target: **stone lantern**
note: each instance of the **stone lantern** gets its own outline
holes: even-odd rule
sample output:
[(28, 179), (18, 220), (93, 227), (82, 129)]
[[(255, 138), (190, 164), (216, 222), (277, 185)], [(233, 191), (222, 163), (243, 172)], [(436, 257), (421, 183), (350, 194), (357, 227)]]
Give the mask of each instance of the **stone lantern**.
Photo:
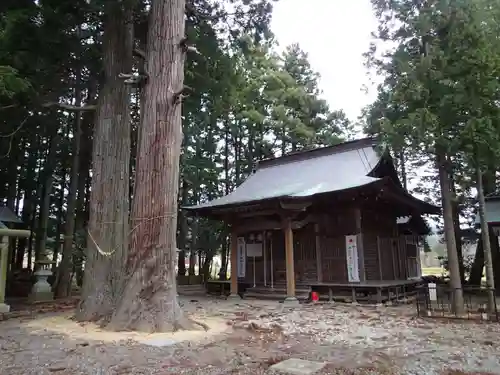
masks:
[(40, 260), (35, 262), (35, 266), (37, 267), (37, 271), (34, 274), (36, 278), (36, 281), (32, 288), (31, 295), (30, 293), (29, 300), (32, 302), (40, 302), (53, 300), (53, 294), (52, 289), (50, 285), (47, 280), (53, 274), (52, 269), (54, 261), (46, 260)]

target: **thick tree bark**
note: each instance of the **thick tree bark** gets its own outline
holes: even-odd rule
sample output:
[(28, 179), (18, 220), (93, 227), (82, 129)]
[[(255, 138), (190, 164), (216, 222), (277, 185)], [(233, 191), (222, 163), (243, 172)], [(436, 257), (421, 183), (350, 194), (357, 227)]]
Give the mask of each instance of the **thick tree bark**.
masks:
[[(76, 216), (75, 212), (77, 200), (77, 196), (80, 158), (80, 149), (82, 137), (82, 117), (79, 111), (75, 112), (72, 162), (70, 178), (70, 183), (67, 201), (67, 207), (64, 231), (64, 238), (61, 262), (58, 269), (56, 287), (55, 289), (57, 297), (67, 297), (71, 291), (71, 278), (72, 264), (75, 221)], [(75, 102), (76, 106), (82, 106), (81, 81), (81, 71), (79, 69), (76, 75)]]
[(452, 197), (451, 183), (449, 174), (447, 168), (447, 164), (445, 155), (442, 151), (438, 151), (437, 158), (437, 165), (440, 183), (441, 194), (444, 224), (444, 232), (446, 244), (450, 277), (450, 288), (452, 289), (453, 299), (453, 309), (456, 314), (462, 314), (464, 307), (463, 292), (461, 283), (459, 265), (457, 253), (455, 234), (453, 222)]
[(89, 222), (88, 226), (87, 253), (81, 302), (76, 311), (76, 319), (82, 321), (105, 319), (109, 318), (122, 291), (125, 257), (128, 251), (129, 223), (128, 219), (129, 207), (129, 183), (130, 137), (129, 88), (119, 77), (119, 73), (130, 73), (132, 68), (133, 31), (132, 12), (128, 7), (130, 2), (107, 2), (105, 12), (103, 45), (104, 55), (103, 61), (105, 76), (105, 83), (99, 95), (94, 133), (94, 140), (92, 156), (92, 174)]
[(184, 53), (180, 43), (184, 37), (184, 20), (185, 0), (154, 0), (151, 5), (148, 34), (147, 63), (150, 79), (145, 88), (145, 106), (142, 111), (142, 119), (139, 138), (140, 142), (136, 173), (137, 186), (135, 190), (132, 210), (133, 228), (130, 253), (128, 259), (128, 278), (124, 294), (108, 327), (115, 330), (134, 330), (152, 332), (170, 331), (191, 326), (190, 322), (185, 318), (177, 300), (175, 270), (179, 167), (182, 137), (181, 104), (182, 99), (178, 93), (182, 91), (184, 75)]
[(489, 234), (489, 226), (486, 218), (485, 209), (485, 199), (483, 187), (483, 174), (479, 166), (477, 169), (477, 185), (479, 205), (479, 211), (481, 226), (481, 235), (483, 244), (484, 260), (485, 264), (488, 300), (488, 311), (492, 314), (495, 310), (494, 287), (495, 287), (493, 275), (492, 252)]

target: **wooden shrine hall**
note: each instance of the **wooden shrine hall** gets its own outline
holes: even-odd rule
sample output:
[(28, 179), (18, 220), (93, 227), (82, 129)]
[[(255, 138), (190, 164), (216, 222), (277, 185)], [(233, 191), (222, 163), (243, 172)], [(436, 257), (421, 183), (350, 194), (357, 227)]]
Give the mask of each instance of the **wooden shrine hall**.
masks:
[(197, 215), (225, 221), (231, 227), (231, 296), (242, 295), (237, 285), (246, 286), (244, 297), (281, 297), (292, 301), (298, 298), (307, 298), (313, 289), (330, 298), (341, 296), (354, 300), (366, 299), (380, 302), (402, 296), (419, 282), (421, 274), (419, 256), (421, 237), (429, 232), (421, 214), (439, 214), (439, 208), (413, 197), (400, 184), (389, 150), (378, 147), (374, 139), (366, 138), (333, 146), (304, 151), (258, 162), (254, 172), (229, 195), (202, 204), (184, 208)]

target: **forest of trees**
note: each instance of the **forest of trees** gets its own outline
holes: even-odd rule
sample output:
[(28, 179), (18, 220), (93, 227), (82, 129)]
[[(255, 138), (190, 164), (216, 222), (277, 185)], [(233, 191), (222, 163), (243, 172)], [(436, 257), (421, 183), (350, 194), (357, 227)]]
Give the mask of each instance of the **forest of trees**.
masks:
[[(179, 206), (196, 204), (231, 192), (250, 172), (258, 160), (308, 148), (335, 144), (354, 135), (352, 125), (340, 109), (332, 108), (321, 97), (319, 78), (299, 45), (291, 45), (278, 54), (270, 25), (273, 0), (88, 0), (61, 1), (6, 0), (0, 7), (0, 175), (0, 199), (34, 232), (31, 238), (10, 243), (10, 278), (35, 267), (34, 260), (59, 259), (53, 287), (58, 297), (68, 296), (74, 277), (82, 288), (82, 301), (76, 313), (79, 320), (105, 320), (112, 329), (167, 330), (190, 326), (175, 300), (174, 271), (175, 248), (181, 249), (177, 273), (193, 275), (200, 251), (204, 260), (200, 273), (207, 274), (213, 255), (222, 254), (221, 277), (225, 277), (229, 244), (227, 229), (221, 223), (186, 216)], [(453, 287), (465, 282), (460, 246), (472, 236), (459, 225), (470, 217), (485, 194), (494, 194), (499, 170), (500, 133), (498, 104), (500, 89), (500, 4), (492, 0), (455, 1), (451, 0), (371, 0), (381, 25), (375, 35), (379, 42), (396, 46), (382, 54), (374, 47), (366, 53), (367, 65), (384, 78), (376, 101), (365, 110), (366, 133), (380, 136), (393, 150), (403, 182), (410, 179), (415, 168), (426, 165), (431, 171), (418, 189), (443, 206), (444, 228)], [(488, 231), (484, 232), (468, 282), (479, 284), (485, 259), (490, 253)], [(494, 276), (500, 281), (500, 253), (493, 247)], [(185, 267), (184, 257), (189, 257), (189, 269)]]
[[(228, 236), (222, 224), (185, 216), (183, 211), (166, 215), (178, 206), (195, 204), (228, 193), (250, 173), (256, 160), (305, 148), (335, 143), (351, 134), (350, 125), (342, 111), (332, 110), (320, 96), (317, 74), (311, 68), (307, 56), (298, 45), (288, 46), (281, 55), (274, 52), (276, 44), (269, 27), (273, 4), (267, 0), (173, 1), (79, 1), (69, 2), (25, 0), (2, 4), (0, 23), (0, 109), (2, 125), (0, 168), (2, 179), (0, 196), (4, 204), (17, 214), (33, 232), (32, 239), (11, 244), (11, 277), (24, 268), (33, 270), (35, 260), (60, 259), (54, 283), (56, 295), (63, 298), (70, 293), (72, 279), (76, 278), (82, 286), (82, 303), (76, 315), (79, 320), (110, 318), (115, 329), (169, 330), (173, 322), (181, 324), (180, 314), (159, 320), (144, 315), (155, 307), (142, 304), (119, 306), (124, 294), (141, 295), (123, 270), (157, 279), (157, 284), (139, 288), (144, 293), (155, 294), (172, 272), (167, 271), (173, 258), (175, 241), (180, 250), (179, 274), (194, 273), (199, 251), (203, 251), (202, 273), (206, 274), (214, 253), (223, 253), (222, 277), (227, 265)], [(186, 68), (173, 72), (162, 61), (177, 59), (177, 69)], [(159, 135), (154, 122), (167, 123)], [(167, 177), (178, 174), (176, 186), (172, 186)], [(172, 26), (171, 17), (186, 19)], [(160, 243), (173, 234), (174, 243)], [(184, 257), (190, 257), (190, 267), (186, 271)], [(82, 283), (82, 266), (87, 274)], [(173, 151), (182, 145), (181, 153)]]
[[(399, 0), (395, 1), (371, 0), (380, 25), (375, 35), (379, 46), (390, 46), (382, 52), (375, 42), (366, 54), (367, 65), (383, 77), (384, 81), (379, 87), (377, 100), (366, 109), (366, 133), (379, 135), (391, 146), (399, 164), (399, 172), (404, 182), (415, 176), (415, 170), (429, 169), (416, 190), (443, 207), (441, 224), (447, 251), (447, 262), (450, 273), (450, 285), (455, 291), (455, 309), (460, 309), (462, 297), (461, 285), (466, 282), (473, 285), (481, 285), (482, 272), (485, 265), (488, 286), (500, 285), (500, 257), (497, 238), (488, 230), (484, 217), (485, 195), (494, 195), (497, 191), (500, 144), (500, 102), (500, 3), (490, 0), (455, 1), (451, 0)], [(481, 238), (467, 281), (461, 249), (464, 241), (476, 241), (478, 236), (474, 230), (474, 219), (478, 211), (481, 215)]]

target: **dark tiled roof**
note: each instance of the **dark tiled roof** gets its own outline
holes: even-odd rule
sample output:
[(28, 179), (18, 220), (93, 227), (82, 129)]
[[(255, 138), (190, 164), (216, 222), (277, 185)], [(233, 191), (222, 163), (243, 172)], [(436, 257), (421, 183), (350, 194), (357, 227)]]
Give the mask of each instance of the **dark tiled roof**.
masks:
[(22, 223), (21, 219), (12, 212), (8, 207), (4, 206), (0, 206), (0, 220), (1, 222), (10, 223)]
[[(486, 221), (490, 223), (499, 223), (500, 221), (500, 200), (499, 198), (498, 200), (496, 196), (495, 197), (491, 197), (488, 199), (486, 199), (486, 203), (485, 210)], [(475, 224), (478, 225), (480, 224), (480, 215), (476, 214), (475, 220)]]
[(346, 147), (344, 143), (338, 146), (321, 148), (288, 155), (278, 158), (266, 160), (259, 162), (255, 171), (238, 187), (231, 193), (223, 197), (195, 206), (186, 208), (195, 209), (231, 205), (252, 202), (281, 197), (307, 197), (318, 194), (348, 189), (372, 183), (380, 179), (367, 176), (379, 162), (380, 158), (370, 143), (364, 141), (360, 146), (356, 147), (354, 142), (348, 142), (355, 147)]
[(376, 150), (374, 138), (366, 138), (358, 140), (347, 142), (334, 146), (313, 149), (259, 162), (256, 169), (242, 184), (229, 194), (220, 198), (198, 205), (184, 208), (193, 211), (241, 205), (254, 203), (275, 198), (302, 198), (359, 187), (382, 181), (382, 178), (372, 177), (372, 173), (382, 160), (382, 154)]

